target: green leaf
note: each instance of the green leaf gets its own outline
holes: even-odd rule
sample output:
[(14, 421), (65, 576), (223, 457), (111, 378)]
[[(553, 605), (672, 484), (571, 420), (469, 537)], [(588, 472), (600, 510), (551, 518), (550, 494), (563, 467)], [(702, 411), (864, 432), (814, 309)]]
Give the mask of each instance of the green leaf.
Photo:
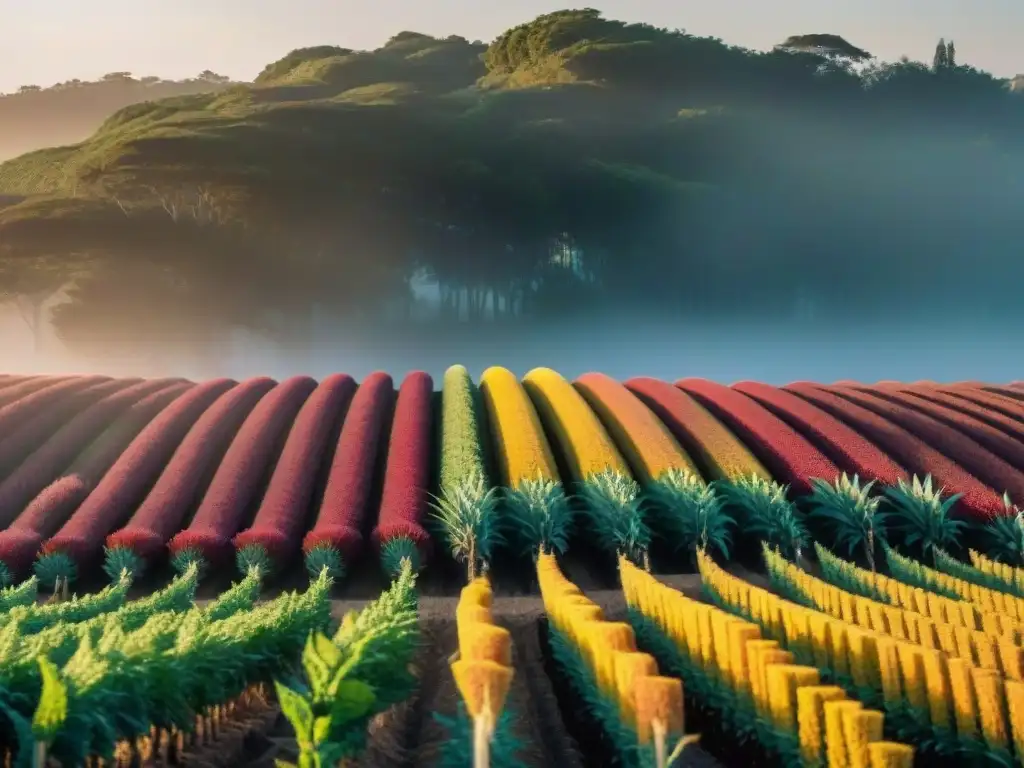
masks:
[(686, 550), (695, 561), (697, 548), (719, 552), (728, 560), (731, 541), (731, 528), (736, 523), (725, 509), (714, 488), (705, 484), (699, 476), (689, 471), (672, 467), (650, 483), (645, 490), (646, 499), (649, 503), (648, 513), (653, 527), (668, 541), (675, 544), (677, 550)]
[(311, 706), (304, 696), (279, 682), (275, 681), (275, 687), (282, 712), (289, 721), (296, 733), (296, 737), (300, 748), (309, 747), (312, 743), (314, 717)]
[(338, 632), (339, 635), (348, 635), (356, 625), (356, 621), (358, 617), (358, 612), (354, 610), (347, 611), (342, 619)]
[(421, 567), (419, 551), (414, 542), (406, 536), (400, 536), (385, 542), (381, 548), (380, 557), (381, 564), (386, 574), (392, 579), (397, 579), (403, 569), (403, 563), (406, 559), (411, 563), (413, 570), (418, 572)]
[(343, 680), (337, 687), (337, 692), (331, 707), (330, 715), (333, 727), (337, 727), (347, 722), (360, 718), (370, 711), (376, 700), (376, 695), (372, 687), (366, 683), (358, 680)]
[(316, 633), (312, 638), (314, 647), (316, 652), (329, 668), (334, 669), (341, 665), (343, 660), (342, 652), (327, 636), (322, 633)]
[(77, 570), (74, 560), (65, 552), (53, 552), (40, 557), (34, 565), (34, 572), (44, 585), (52, 585), (58, 580), (66, 580), (70, 583), (76, 580)]
[(332, 676), (336, 663), (332, 663), (336, 659), (340, 664), (340, 652), (324, 637), (325, 643), (335, 652), (330, 658), (325, 658), (322, 652), (321, 644), (317, 643), (316, 637), (323, 637), (321, 633), (311, 633), (308, 637), (303, 650), (302, 661), (304, 670), (314, 693), (321, 691), (327, 686)]
[(317, 755), (320, 761), (319, 765), (329, 768), (340, 765), (343, 758), (347, 756), (355, 754), (349, 743), (340, 744), (333, 742), (328, 742), (318, 746)]
[(322, 716), (315, 717), (312, 734), (314, 744), (318, 746), (325, 742), (329, 741), (333, 725), (332, 718), (330, 714)]
[(474, 573), (479, 562), (490, 563), (496, 548), (505, 541), (500, 528), (500, 516), (497, 512), (499, 500), (498, 489), (490, 486), (482, 474), (472, 473), (458, 482), (449, 484), (431, 506), (442, 537), (446, 543), (454, 560), (467, 564)]
[(579, 496), (583, 502), (585, 512), (596, 540), (602, 548), (611, 553), (620, 552), (639, 562), (643, 554), (650, 548), (651, 530), (645, 518), (640, 487), (632, 478), (616, 471), (607, 470), (589, 476), (578, 486)]
[(560, 482), (548, 479), (538, 474), (538, 478), (521, 480), (516, 489), (505, 489), (503, 515), (506, 519), (504, 527), (511, 537), (515, 537), (518, 546), (524, 555), (536, 555), (538, 550), (562, 553), (568, 549), (569, 538), (573, 527), (573, 511), (569, 498)]
[(32, 727), (33, 735), (37, 741), (49, 744), (63, 725), (67, 717), (68, 707), (67, 687), (54, 663), (47, 658), (41, 656), (37, 658), (42, 680), (42, 692), (33, 718)]

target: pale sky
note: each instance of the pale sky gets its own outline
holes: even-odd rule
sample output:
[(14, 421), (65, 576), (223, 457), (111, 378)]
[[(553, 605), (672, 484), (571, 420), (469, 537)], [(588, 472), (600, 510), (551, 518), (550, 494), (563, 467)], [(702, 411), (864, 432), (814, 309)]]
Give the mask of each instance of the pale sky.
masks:
[(439, 35), (458, 34), (468, 38), (489, 41), (505, 29), (546, 12), (592, 4), (608, 17), (684, 29), (693, 34), (718, 36), (727, 42), (764, 49), (796, 33), (836, 33), (883, 59), (892, 60), (904, 55), (928, 62), (939, 37), (955, 40), (959, 60), (1005, 77), (1024, 72), (1024, 0), (611, 0), (573, 3), (539, 0), (214, 0), (3, 0), (0, 18), (0, 46), (5, 64), (0, 76), (0, 92), (9, 92), (24, 84), (48, 85), (72, 78), (93, 79), (113, 70), (172, 78), (192, 76), (207, 68), (237, 79), (251, 80), (265, 64), (298, 47), (330, 43), (353, 48), (375, 48), (397, 31), (410, 30)]

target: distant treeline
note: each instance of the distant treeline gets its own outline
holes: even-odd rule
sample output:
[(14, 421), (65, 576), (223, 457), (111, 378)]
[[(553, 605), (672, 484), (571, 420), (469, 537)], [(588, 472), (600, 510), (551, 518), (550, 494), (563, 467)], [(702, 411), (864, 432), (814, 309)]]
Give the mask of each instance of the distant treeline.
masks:
[(97, 81), (70, 80), (47, 87), (25, 83), (14, 93), (0, 94), (0, 160), (41, 148), (76, 143), (89, 137), (110, 114), (126, 106), (140, 102), (221, 89), (229, 84), (229, 78), (207, 70), (196, 77), (180, 81), (166, 80), (153, 76), (135, 78), (128, 72), (109, 73)]

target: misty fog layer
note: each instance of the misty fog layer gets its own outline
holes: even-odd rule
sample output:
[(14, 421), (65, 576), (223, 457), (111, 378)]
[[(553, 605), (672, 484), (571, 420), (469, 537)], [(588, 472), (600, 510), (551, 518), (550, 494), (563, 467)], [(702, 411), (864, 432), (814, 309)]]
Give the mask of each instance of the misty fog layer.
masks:
[(47, 332), (38, 352), (21, 318), (7, 312), (0, 323), (0, 339), (5, 371), (52, 373), (95, 372), (117, 375), (210, 377), (268, 375), (279, 379), (302, 372), (320, 378), (338, 371), (360, 378), (377, 369), (399, 377), (412, 370), (427, 370), (437, 381), (452, 363), (464, 363), (475, 376), (491, 365), (504, 365), (520, 375), (537, 366), (552, 367), (570, 378), (594, 369), (621, 378), (645, 374), (668, 379), (697, 376), (729, 383), (750, 378), (778, 385), (801, 379), (829, 382), (844, 379), (872, 382), (887, 379), (949, 382), (970, 379), (1005, 382), (1023, 378), (1024, 334), (1010, 326), (981, 319), (949, 322), (939, 318), (907, 318), (898, 325), (870, 321), (829, 325), (808, 321), (732, 323), (618, 318), (599, 318), (516, 328), (455, 328), (445, 331), (384, 333), (353, 327), (320, 328), (312, 345), (278, 343), (240, 330), (226, 338), (216, 361), (181, 346), (155, 345), (146, 355), (121, 352), (112, 346), (107, 357), (77, 356)]

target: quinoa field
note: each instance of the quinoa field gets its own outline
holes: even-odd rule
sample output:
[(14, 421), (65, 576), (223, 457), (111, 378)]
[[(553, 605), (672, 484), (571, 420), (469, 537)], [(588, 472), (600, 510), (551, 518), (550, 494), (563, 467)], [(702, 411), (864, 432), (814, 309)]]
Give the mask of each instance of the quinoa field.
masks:
[(457, 768), (713, 767), (882, 768), (1022, 765), (1024, 755), (1024, 383), (719, 383), (702, 379), (616, 379), (592, 372), (572, 380), (544, 367), (520, 376), (496, 366), (476, 377), (457, 364), (436, 381), (426, 373), (243, 380), (117, 379), (100, 376), (0, 376), (0, 766), (145, 766)]

